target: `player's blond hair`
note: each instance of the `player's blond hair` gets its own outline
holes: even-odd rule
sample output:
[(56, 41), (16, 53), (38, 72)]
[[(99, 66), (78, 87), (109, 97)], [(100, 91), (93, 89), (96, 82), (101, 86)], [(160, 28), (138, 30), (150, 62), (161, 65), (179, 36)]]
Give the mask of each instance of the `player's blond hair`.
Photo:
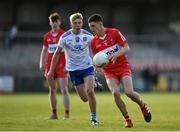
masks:
[(83, 21), (83, 17), (81, 13), (78, 12), (73, 14), (70, 16), (70, 22), (71, 22), (77, 19), (82, 19)]

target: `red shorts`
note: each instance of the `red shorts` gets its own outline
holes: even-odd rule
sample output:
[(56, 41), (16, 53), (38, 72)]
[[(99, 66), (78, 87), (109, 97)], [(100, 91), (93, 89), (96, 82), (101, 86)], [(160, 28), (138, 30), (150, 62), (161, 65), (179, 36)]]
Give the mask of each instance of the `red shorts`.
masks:
[[(65, 67), (62, 67), (58, 65), (56, 65), (54, 72), (54, 77), (57, 78), (61, 78), (68, 77), (68, 71), (66, 71)], [(45, 72), (45, 76), (47, 76), (47, 74), (50, 68), (50, 65), (47, 65), (46, 68)]]
[(121, 68), (114, 70), (116, 69), (114, 69), (110, 71), (111, 70), (107, 71), (104, 71), (105, 78), (113, 78), (121, 81), (124, 76), (131, 76), (131, 69), (128, 67), (124, 68), (123, 69)]

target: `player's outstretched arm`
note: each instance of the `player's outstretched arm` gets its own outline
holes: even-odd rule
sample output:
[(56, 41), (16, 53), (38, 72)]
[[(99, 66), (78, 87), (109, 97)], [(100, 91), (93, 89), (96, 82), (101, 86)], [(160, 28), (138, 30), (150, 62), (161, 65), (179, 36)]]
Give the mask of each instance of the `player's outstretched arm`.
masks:
[(47, 61), (47, 55), (48, 47), (44, 46), (43, 45), (41, 52), (39, 65), (40, 71), (44, 72), (45, 70), (45, 65)]

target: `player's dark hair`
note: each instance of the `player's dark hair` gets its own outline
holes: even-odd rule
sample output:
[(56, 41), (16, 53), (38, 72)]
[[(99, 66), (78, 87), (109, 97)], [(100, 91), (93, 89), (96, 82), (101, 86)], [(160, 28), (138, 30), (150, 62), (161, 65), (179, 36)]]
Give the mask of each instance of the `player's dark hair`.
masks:
[(50, 14), (49, 19), (50, 21), (54, 22), (58, 20), (60, 20), (61, 17), (60, 16), (57, 12)]
[(91, 15), (88, 19), (88, 23), (95, 22), (103, 22), (102, 16), (99, 14), (95, 14)]

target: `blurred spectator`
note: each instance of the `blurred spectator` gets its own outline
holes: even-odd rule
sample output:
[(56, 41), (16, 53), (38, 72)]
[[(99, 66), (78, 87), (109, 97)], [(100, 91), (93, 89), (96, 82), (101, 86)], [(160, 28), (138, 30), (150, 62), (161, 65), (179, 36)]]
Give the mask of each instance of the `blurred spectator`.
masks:
[(162, 74), (159, 76), (158, 84), (157, 85), (157, 89), (155, 90), (162, 91), (168, 91), (168, 87), (169, 85), (168, 81), (168, 77)]
[(157, 90), (158, 88), (159, 76), (159, 72), (157, 62), (152, 68), (151, 72), (152, 82), (152, 86), (153, 90)]
[(173, 79), (172, 82), (171, 87), (171, 91), (176, 91), (174, 92), (179, 91), (179, 83), (178, 79)]
[(142, 72), (142, 77), (144, 81), (144, 84), (145, 88), (143, 88), (147, 91), (150, 91), (152, 88), (152, 79), (153, 81), (151, 71), (149, 67), (145, 68)]
[(12, 48), (12, 46), (16, 39), (18, 31), (18, 28), (16, 24), (12, 25), (12, 26), (7, 34), (5, 38), (5, 41), (3, 46), (5, 50), (8, 50)]

